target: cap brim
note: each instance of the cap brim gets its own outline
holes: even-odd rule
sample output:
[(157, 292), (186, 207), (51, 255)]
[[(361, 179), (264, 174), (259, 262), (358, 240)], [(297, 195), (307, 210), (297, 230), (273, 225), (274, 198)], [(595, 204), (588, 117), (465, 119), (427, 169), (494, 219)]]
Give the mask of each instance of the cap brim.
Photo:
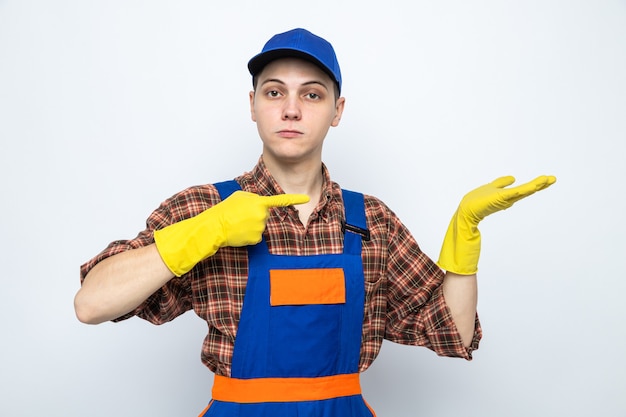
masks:
[(248, 68), (251, 75), (254, 76), (258, 75), (266, 65), (275, 60), (283, 58), (298, 58), (306, 60), (314, 64), (324, 71), (336, 83), (338, 83), (333, 73), (318, 59), (311, 54), (294, 49), (276, 49), (260, 53), (248, 61)]

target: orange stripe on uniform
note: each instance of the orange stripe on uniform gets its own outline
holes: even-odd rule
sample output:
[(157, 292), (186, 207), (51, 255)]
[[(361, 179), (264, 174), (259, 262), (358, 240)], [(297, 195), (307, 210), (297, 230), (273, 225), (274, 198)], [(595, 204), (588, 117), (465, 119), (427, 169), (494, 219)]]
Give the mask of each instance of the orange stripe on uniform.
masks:
[(243, 403), (278, 402), (305, 401), (315, 401), (361, 394), (359, 374), (343, 374), (324, 377), (306, 378), (265, 378), (243, 379), (231, 378), (218, 375), (214, 375), (214, 382), (212, 392), (212, 398), (219, 401)]
[(345, 303), (345, 283), (344, 272), (342, 268), (321, 268), (318, 269), (270, 270), (270, 278), (271, 298), (270, 302), (272, 306), (291, 305), (326, 304), (338, 304)]

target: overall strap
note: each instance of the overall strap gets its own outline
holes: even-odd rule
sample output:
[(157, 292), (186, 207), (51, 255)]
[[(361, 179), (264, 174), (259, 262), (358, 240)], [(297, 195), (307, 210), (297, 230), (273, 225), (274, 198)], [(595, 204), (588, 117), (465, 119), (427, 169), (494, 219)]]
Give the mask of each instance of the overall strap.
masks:
[(342, 194), (344, 203), (346, 220), (342, 225), (342, 230), (344, 233), (344, 253), (360, 254), (362, 240), (370, 241), (370, 233), (368, 229), (366, 220), (364, 198), (363, 194), (352, 191), (342, 189)]
[(226, 199), (229, 196), (236, 191), (241, 190), (240, 185), (234, 180), (229, 180), (223, 182), (215, 183), (214, 185), (219, 193), (222, 200)]

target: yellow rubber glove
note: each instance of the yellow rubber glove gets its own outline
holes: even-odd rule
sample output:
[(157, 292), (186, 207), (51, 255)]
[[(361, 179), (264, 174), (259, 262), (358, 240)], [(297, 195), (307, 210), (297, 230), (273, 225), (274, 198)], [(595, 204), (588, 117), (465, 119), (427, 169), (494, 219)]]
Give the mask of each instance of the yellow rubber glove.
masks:
[(450, 223), (443, 242), (438, 263), (440, 267), (447, 271), (463, 275), (471, 275), (476, 273), (481, 247), (481, 236), (477, 227), (479, 222), (487, 216), (498, 211), (509, 208), (516, 202), (550, 186), (557, 180), (554, 176), (540, 176), (525, 184), (510, 188), (504, 188), (514, 183), (515, 179), (511, 176), (505, 176), (497, 179), (470, 192), (464, 196)]
[(192, 269), (198, 262), (214, 254), (220, 248), (226, 246), (238, 247), (255, 244), (261, 241), (271, 207), (282, 207), (309, 202), (309, 196), (302, 194), (283, 194), (271, 196), (260, 196), (252, 193), (241, 191), (237, 191), (226, 199), (196, 216), (168, 226), (153, 233), (156, 246), (165, 264), (176, 276), (180, 276)]

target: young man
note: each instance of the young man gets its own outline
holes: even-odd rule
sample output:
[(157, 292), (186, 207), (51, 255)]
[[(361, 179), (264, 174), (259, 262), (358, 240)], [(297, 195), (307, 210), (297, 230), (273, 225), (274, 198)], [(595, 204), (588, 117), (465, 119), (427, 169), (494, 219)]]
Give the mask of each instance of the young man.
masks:
[(341, 72), (332, 46), (326, 41), (301, 28), (274, 36), (249, 63), (254, 89), (250, 94), (251, 114), (263, 143), (263, 152), (255, 168), (232, 181), (188, 188), (165, 201), (147, 220), (147, 228), (132, 240), (112, 242), (103, 252), (81, 267), (82, 286), (75, 298), (77, 318), (86, 323), (120, 320), (136, 315), (159, 325), (191, 309), (207, 321), (209, 330), (202, 348), (202, 362), (215, 373), (212, 401), (201, 415), (212, 416), (374, 416), (360, 394), (359, 373), (368, 368), (379, 352), (383, 338), (402, 344), (426, 346), (441, 355), (470, 359), (482, 333), (476, 314), (476, 274), (481, 238), (477, 226), (484, 216), (511, 206), (516, 201), (552, 184), (556, 178), (545, 175), (519, 187), (505, 188), (513, 183), (513, 177), (502, 177), (467, 194), (452, 219), (437, 264), (423, 253), (410, 233), (390, 209), (374, 197), (343, 190), (332, 181), (322, 161), (322, 146), (329, 128), (339, 125), (345, 101), (341, 95)]

